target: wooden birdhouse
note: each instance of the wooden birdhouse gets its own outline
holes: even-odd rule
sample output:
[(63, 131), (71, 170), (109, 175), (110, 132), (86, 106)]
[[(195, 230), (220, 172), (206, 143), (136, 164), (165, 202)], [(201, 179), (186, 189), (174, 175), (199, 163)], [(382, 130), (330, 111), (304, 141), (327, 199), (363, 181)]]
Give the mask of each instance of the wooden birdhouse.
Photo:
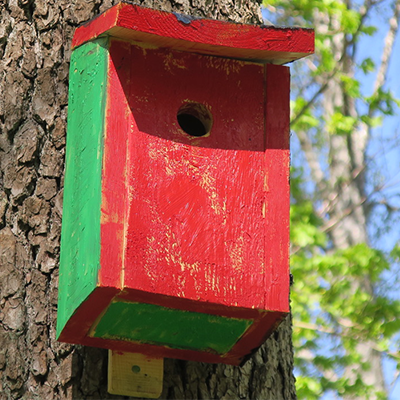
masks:
[(281, 65), (311, 54), (314, 46), (313, 30), (244, 25), (201, 19), (121, 3), (76, 30), (72, 45), (66, 163), (59, 288), (58, 339), (67, 342), (158, 356), (238, 365), (267, 338), (289, 311), (289, 69)]

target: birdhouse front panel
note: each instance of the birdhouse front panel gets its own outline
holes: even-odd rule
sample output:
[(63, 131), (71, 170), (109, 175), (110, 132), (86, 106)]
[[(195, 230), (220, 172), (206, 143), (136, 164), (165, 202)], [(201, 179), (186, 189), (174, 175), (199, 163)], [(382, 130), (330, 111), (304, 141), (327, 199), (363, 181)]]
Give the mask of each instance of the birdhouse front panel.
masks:
[[(254, 308), (264, 308), (265, 286), (265, 252), (264, 248), (265, 208), (264, 178), (265, 173), (264, 108), (264, 67), (257, 64), (180, 52), (145, 49), (119, 41), (112, 41), (110, 51), (116, 70), (125, 70), (130, 65), (135, 65), (124, 89), (135, 124), (128, 140), (129, 158), (128, 172), (129, 200), (125, 259), (127, 264), (135, 267), (125, 269), (123, 286), (165, 295), (226, 305)], [(203, 109), (209, 120), (210, 132), (194, 137), (189, 124), (186, 132), (180, 125), (179, 113), (188, 107)], [(120, 54), (122, 59), (118, 60), (115, 54)]]
[[(159, 40), (147, 42), (140, 38), (95, 37), (99, 30), (86, 30), (87, 42), (78, 35), (79, 43), (72, 53), (70, 76), (70, 92), (61, 258), (58, 336), (60, 340), (119, 350), (144, 352), (148, 354), (203, 361), (238, 364), (261, 343), (289, 311), (289, 277), (288, 264), (289, 220), (289, 70), (285, 67), (210, 55), (203, 47), (201, 52), (181, 51), (189, 46), (160, 46)], [(140, 10), (137, 6), (125, 5), (130, 12)]]

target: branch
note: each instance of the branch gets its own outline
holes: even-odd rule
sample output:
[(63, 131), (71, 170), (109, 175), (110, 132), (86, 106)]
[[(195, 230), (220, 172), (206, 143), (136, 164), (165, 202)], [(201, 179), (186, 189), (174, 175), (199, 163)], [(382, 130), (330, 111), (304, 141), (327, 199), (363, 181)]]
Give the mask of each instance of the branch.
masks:
[[(372, 9), (375, 6), (383, 2), (385, 0), (367, 0), (363, 6), (361, 8), (359, 12), (360, 14), (360, 22), (356, 32), (353, 35), (351, 39), (347, 44), (349, 46), (353, 46), (353, 51), (352, 56), (353, 60), (355, 56), (356, 46), (355, 46), (358, 38), (361, 32), (361, 28), (363, 27), (364, 23), (369, 15), (369, 13)], [(343, 58), (345, 55), (345, 53), (343, 53)]]
[(326, 77), (325, 81), (321, 86), (319, 89), (312, 97), (302, 108), (293, 119), (292, 118), (291, 124), (295, 124), (301, 117), (315, 102), (320, 95), (324, 93), (328, 86), (331, 79), (333, 79), (339, 70), (339, 68), (335, 66), (335, 69)]
[(374, 93), (376, 93), (379, 88), (385, 84), (387, 77), (387, 72), (390, 60), (393, 50), (394, 40), (398, 31), (399, 26), (400, 4), (400, 0), (396, 0), (393, 16), (389, 19), (389, 30), (387, 34), (385, 39), (385, 43), (382, 55), (381, 63), (376, 79), (374, 86)]
[(400, 371), (398, 370), (397, 369), (394, 373), (392, 382), (390, 384), (390, 389), (389, 387), (390, 392), (392, 392), (396, 383), (396, 382), (398, 379), (400, 375)]
[[(363, 331), (366, 329), (361, 326), (345, 319), (341, 319), (336, 322), (344, 328), (344, 332), (339, 332), (331, 328), (322, 326), (317, 324), (304, 322), (293, 319), (293, 328), (297, 328), (309, 330), (324, 333), (338, 337), (342, 337), (347, 338), (354, 339), (354, 334), (348, 330), (352, 329), (356, 329), (359, 331)], [(371, 348), (380, 353), (382, 353), (398, 361), (400, 360), (400, 352), (396, 352), (382, 349), (377, 343), (371, 342)]]

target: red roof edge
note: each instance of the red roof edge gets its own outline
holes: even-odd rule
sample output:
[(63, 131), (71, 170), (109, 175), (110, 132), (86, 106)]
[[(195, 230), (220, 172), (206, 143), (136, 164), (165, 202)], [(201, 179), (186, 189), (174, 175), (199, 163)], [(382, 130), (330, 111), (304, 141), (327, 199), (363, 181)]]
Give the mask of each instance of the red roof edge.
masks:
[(271, 26), (240, 24), (216, 20), (196, 18), (182, 14), (165, 12), (127, 3), (121, 2), (85, 24), (77, 28), (72, 41), (72, 49), (98, 37), (106, 35), (152, 47), (165, 47), (177, 50), (261, 62), (269, 62), (277, 64), (284, 64), (312, 54), (314, 50), (314, 30), (302, 28), (282, 28)]

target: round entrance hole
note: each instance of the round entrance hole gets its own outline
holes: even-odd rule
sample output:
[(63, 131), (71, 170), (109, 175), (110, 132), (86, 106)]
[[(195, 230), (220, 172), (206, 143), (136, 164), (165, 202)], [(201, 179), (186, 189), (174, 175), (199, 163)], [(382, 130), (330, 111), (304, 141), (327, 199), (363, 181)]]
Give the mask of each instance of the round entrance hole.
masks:
[(189, 135), (195, 137), (199, 137), (206, 136), (211, 131), (212, 123), (212, 116), (210, 112), (203, 104), (192, 102), (186, 103), (178, 110), (177, 117), (178, 122), (182, 130)]

